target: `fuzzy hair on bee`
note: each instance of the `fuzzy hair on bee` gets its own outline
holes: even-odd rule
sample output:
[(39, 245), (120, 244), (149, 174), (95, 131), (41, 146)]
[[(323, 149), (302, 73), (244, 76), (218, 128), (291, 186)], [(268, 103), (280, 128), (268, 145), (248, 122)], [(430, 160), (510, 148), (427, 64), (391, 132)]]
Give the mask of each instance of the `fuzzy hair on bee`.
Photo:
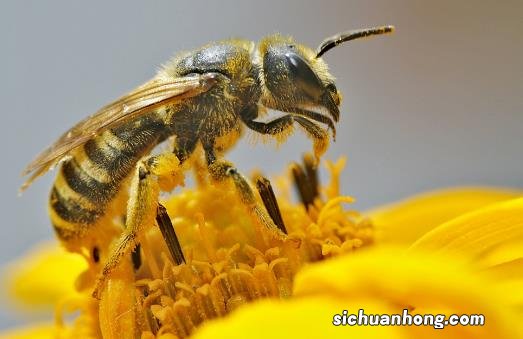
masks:
[[(353, 39), (393, 32), (392, 25), (373, 28), (346, 32), (327, 39), (315, 50), (278, 34), (269, 36), (256, 43), (247, 40), (235, 39), (213, 42), (192, 51), (180, 53), (163, 65), (154, 78), (106, 106), (71, 128), (27, 166), (23, 174), (30, 175), (22, 190), (28, 187), (32, 181), (56, 165), (60, 165), (49, 199), (49, 211), (51, 222), (60, 241), (69, 250), (83, 254), (91, 264), (99, 267), (100, 274), (92, 295), (99, 297), (107, 277), (138, 244), (146, 227), (155, 223), (159, 211), (158, 197), (161, 191), (169, 191), (182, 184), (184, 172), (194, 167), (205, 168), (213, 182), (231, 181), (242, 203), (256, 222), (264, 226), (270, 235), (282, 241), (293, 241), (274, 222), (259, 201), (245, 177), (223, 156), (241, 137), (246, 129), (282, 141), (298, 126), (313, 142), (314, 155), (318, 158), (325, 152), (331, 135), (335, 139), (335, 126), (340, 117), (341, 96), (322, 56), (333, 47)], [(173, 141), (172, 151), (151, 155), (153, 148), (169, 139)], [(270, 109), (284, 114), (269, 121), (261, 120)], [(178, 249), (177, 261), (183, 260), (183, 253)], [(123, 214), (126, 225), (117, 222)]]

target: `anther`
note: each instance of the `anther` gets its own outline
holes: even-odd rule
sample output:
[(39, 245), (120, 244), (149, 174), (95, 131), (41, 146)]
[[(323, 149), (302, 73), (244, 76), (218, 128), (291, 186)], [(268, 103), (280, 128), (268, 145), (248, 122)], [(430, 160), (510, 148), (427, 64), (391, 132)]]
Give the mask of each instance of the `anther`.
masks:
[(138, 243), (131, 253), (131, 257), (133, 265), (133, 267), (135, 271), (139, 269), (140, 268), (142, 263), (141, 256), (141, 245)]
[(180, 265), (186, 262), (184, 257), (183, 252), (176, 234), (170, 218), (165, 207), (160, 204), (158, 204), (156, 220), (171, 255), (176, 265)]
[(303, 163), (305, 164), (302, 166), (298, 164), (293, 164), (292, 168), (292, 172), (296, 188), (297, 188), (300, 199), (304, 206), (308, 209), (309, 205), (313, 205), (315, 199), (319, 196), (319, 192), (318, 188), (319, 184), (317, 169), (314, 159), (311, 155), (308, 154), (304, 156)]
[[(152, 333), (155, 335), (157, 334), (161, 326), (158, 319), (154, 316), (149, 305), (148, 307), (143, 307), (143, 313), (146, 320)], [(149, 289), (147, 285), (143, 286), (140, 287), (143, 287), (143, 298), (140, 298), (140, 303), (144, 306), (144, 302), (147, 297), (148, 297), (150, 293)]]
[(283, 233), (287, 234), (287, 231), (283, 221), (279, 207), (273, 190), (270, 181), (264, 177), (260, 177), (256, 182), (257, 188), (267, 211), (275, 224)]
[(305, 172), (307, 176), (310, 186), (311, 192), (313, 196), (313, 200), (317, 197), (319, 196), (319, 189), (318, 191), (319, 184), (317, 167), (317, 163), (314, 158), (311, 154), (305, 154), (303, 159), (304, 163)]
[(96, 245), (92, 250), (92, 257), (94, 262), (97, 263), (100, 261), (100, 252), (98, 247)]

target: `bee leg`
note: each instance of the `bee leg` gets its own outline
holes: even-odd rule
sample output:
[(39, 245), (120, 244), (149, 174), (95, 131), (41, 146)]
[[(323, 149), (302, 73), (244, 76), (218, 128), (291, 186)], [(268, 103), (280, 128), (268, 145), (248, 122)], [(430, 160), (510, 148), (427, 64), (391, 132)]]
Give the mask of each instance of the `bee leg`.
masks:
[(284, 133), (284, 132), (292, 127), (294, 120), (292, 115), (285, 115), (268, 122), (260, 122), (252, 120), (244, 121), (247, 126), (251, 129), (259, 133), (263, 134), (276, 135), (280, 133)]
[(250, 129), (262, 134), (275, 135), (283, 133), (293, 127), (292, 126), (294, 121), (292, 115), (285, 115), (268, 122), (260, 122), (255, 120), (258, 116), (258, 105), (251, 105), (246, 108), (240, 112), (240, 116), (242, 120), (246, 125)]
[(218, 182), (230, 179), (232, 180), (239, 195), (241, 201), (248, 210), (250, 214), (256, 218), (261, 224), (263, 226), (270, 231), (269, 234), (279, 240), (287, 240), (287, 235), (281, 231), (263, 207), (260, 206), (250, 185), (242, 174), (234, 167), (232, 163), (222, 160), (217, 160), (212, 147), (204, 147), (208, 164), (208, 169), (212, 179)]
[(329, 136), (327, 132), (309, 119), (299, 116), (293, 116), (293, 118), (305, 131), (313, 140), (313, 148), (316, 161), (324, 154), (327, 149), (329, 145)]
[[(146, 158), (137, 163), (134, 175), (131, 181), (129, 198), (127, 203), (126, 226), (119, 239), (117, 239), (112, 249), (94, 289), (93, 294), (94, 298), (99, 298), (105, 282), (107, 278), (114, 269), (118, 267), (122, 259), (132, 251), (138, 244), (140, 236), (147, 226), (154, 225), (157, 214), (158, 206), (158, 197), (161, 190), (168, 188), (172, 189), (178, 183), (183, 183), (183, 177), (182, 168), (178, 159), (174, 153), (165, 153), (159, 155)], [(179, 173), (176, 173), (177, 168)]]
[(257, 106), (252, 106), (241, 112), (240, 116), (247, 127), (261, 134), (276, 135), (283, 133), (292, 128), (293, 122), (297, 122), (302, 127), (309, 137), (313, 139), (314, 144), (313, 146), (316, 159), (318, 159), (326, 150), (329, 144), (329, 138), (328, 133), (315, 123), (307, 118), (302, 116), (288, 114), (267, 122), (263, 122), (255, 121), (258, 115)]

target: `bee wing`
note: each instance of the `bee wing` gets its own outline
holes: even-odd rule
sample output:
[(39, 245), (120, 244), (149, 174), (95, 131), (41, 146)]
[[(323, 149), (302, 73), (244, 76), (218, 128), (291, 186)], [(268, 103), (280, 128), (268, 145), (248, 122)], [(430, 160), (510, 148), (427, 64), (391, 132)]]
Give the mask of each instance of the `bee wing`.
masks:
[(69, 154), (71, 150), (75, 149), (105, 130), (116, 126), (131, 119), (138, 117), (156, 107), (179, 102), (184, 99), (196, 96), (209, 90), (216, 82), (216, 76), (213, 72), (171, 79), (155, 78), (122, 97), (102, 108), (92, 115), (78, 123), (66, 132), (55, 142), (36, 157), (25, 169), (21, 175), (25, 176), (32, 173), (30, 178), (24, 183), (20, 190), (24, 190), (37, 178)]

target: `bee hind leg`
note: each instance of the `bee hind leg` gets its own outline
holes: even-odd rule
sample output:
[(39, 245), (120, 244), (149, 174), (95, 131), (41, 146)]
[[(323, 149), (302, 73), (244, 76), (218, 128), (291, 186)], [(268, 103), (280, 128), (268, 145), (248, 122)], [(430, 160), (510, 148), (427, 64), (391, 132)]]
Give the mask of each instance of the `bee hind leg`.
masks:
[(160, 210), (158, 200), (160, 190), (171, 189), (178, 184), (183, 182), (183, 170), (177, 157), (172, 153), (165, 153), (159, 155), (146, 158), (137, 163), (134, 175), (131, 181), (130, 193), (127, 205), (126, 222), (125, 229), (117, 240), (115, 241), (104, 267), (94, 289), (93, 294), (95, 298), (99, 299), (106, 280), (113, 270), (118, 267), (123, 257), (129, 254), (138, 245), (140, 237), (146, 229), (148, 227), (154, 224)]

